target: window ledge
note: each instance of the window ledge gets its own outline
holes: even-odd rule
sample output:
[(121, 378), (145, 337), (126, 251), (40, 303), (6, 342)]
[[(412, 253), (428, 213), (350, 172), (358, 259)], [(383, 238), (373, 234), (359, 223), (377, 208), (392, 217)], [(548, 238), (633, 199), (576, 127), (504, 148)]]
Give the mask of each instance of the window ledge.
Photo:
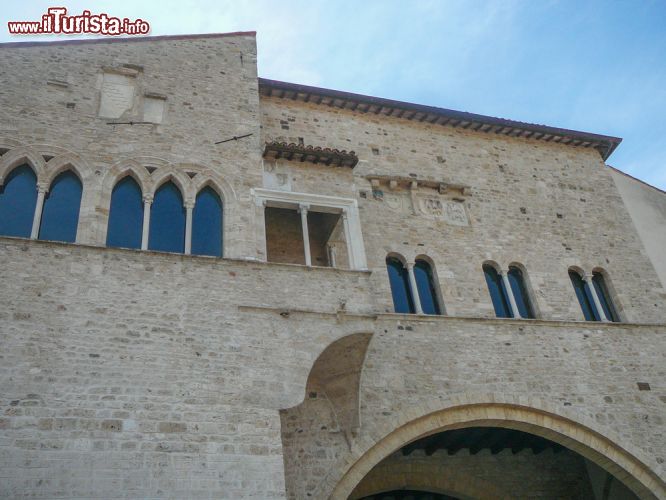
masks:
[(666, 324), (662, 323), (607, 323), (567, 320), (521, 319), (507, 318), (490, 318), (471, 316), (460, 316), (426, 315), (373, 312), (325, 311), (310, 309), (304, 309), (245, 304), (246, 305), (238, 305), (238, 310), (244, 312), (262, 312), (281, 315), (285, 319), (293, 316), (314, 316), (334, 318), (338, 321), (343, 318), (356, 319), (363, 319), (371, 321), (392, 320), (408, 323), (464, 322), (496, 324), (536, 325), (562, 327), (568, 328), (575, 327), (583, 327), (591, 329), (611, 327), (657, 327), (664, 328)]
[(311, 271), (323, 271), (371, 275), (372, 271), (366, 269), (360, 270), (338, 268), (318, 266), (306, 266), (302, 264), (297, 264), (270, 262), (260, 260), (248, 257), (244, 258), (228, 257), (222, 257), (203, 255), (187, 255), (183, 253), (152, 250), (150, 249), (145, 250), (132, 248), (112, 247), (97, 245), (46, 240), (7, 236), (0, 236), (0, 242), (10, 242), (19, 244), (30, 244), (63, 247), (68, 247), (88, 249), (93, 249), (97, 251), (129, 253), (140, 255), (145, 255), (167, 257), (171, 256), (183, 259), (218, 261), (224, 261), (254, 265), (278, 267), (285, 267), (303, 269)]
[(483, 322), (500, 324), (531, 325), (541, 325), (571, 327), (572, 326), (582, 326), (594, 328), (601, 327), (648, 326), (666, 326), (666, 323), (644, 323), (622, 322), (605, 322), (595, 321), (573, 320), (546, 319), (540, 318), (493, 318), (478, 316), (459, 316), (437, 315), (421, 314), (385, 313), (373, 314), (379, 319), (398, 319), (406, 321), (430, 322), (445, 321), (460, 321)]

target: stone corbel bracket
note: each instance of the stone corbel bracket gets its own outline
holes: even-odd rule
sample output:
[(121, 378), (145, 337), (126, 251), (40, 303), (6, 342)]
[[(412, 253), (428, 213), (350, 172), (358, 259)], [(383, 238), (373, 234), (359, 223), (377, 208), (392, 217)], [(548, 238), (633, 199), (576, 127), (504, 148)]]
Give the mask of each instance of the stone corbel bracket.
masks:
[(369, 175), (365, 177), (369, 181), (374, 189), (378, 189), (383, 185), (387, 186), (391, 191), (402, 189), (414, 191), (419, 188), (427, 188), (435, 190), (440, 194), (446, 194), (450, 195), (455, 199), (463, 200), (471, 195), (471, 190), (470, 186), (442, 181), (427, 179), (421, 179), (412, 177), (404, 176), (376, 175)]

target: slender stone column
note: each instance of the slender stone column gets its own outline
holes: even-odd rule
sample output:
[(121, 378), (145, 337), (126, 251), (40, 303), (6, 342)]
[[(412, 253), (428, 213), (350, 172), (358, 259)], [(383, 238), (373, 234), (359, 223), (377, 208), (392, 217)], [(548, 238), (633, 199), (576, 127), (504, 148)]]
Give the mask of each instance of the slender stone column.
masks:
[(31, 231), (31, 239), (37, 239), (38, 237), (41, 221), (43, 209), (44, 200), (47, 189), (45, 186), (38, 186), (38, 193)]
[(310, 244), (309, 240), (308, 221), (307, 217), (308, 213), (309, 205), (305, 204), (299, 204), (299, 210), (301, 217), (302, 230), (304, 247), (305, 261), (306, 266), (312, 266), (311, 259)]
[(336, 255), (336, 250), (335, 246), (329, 245), (328, 246), (329, 265), (334, 268), (337, 266)]
[(349, 226), (348, 213), (346, 209), (342, 211), (343, 229), (344, 229), (345, 241), (346, 242), (349, 266), (350, 269), (356, 269), (356, 265), (353, 253), (353, 249), (351, 239), (351, 232)]
[(266, 200), (262, 198), (255, 198), (255, 213), (254, 222), (255, 244), (256, 257), (261, 261), (267, 262), (268, 260), (267, 250), (266, 227), (265, 216)]
[(423, 311), (418, 290), (412, 263), (407, 263), (406, 265), (408, 272), (410, 284), (412, 291), (412, 295), (415, 308), (417, 314), (423, 314)]
[(602, 306), (595, 287), (593, 280), (591, 276), (586, 275), (581, 278), (587, 285), (589, 289), (593, 299), (594, 304), (598, 312), (599, 317), (602, 322), (609, 322), (608, 318), (606, 317), (605, 312)]
[(144, 250), (148, 249), (150, 218), (151, 207), (153, 199), (152, 195), (146, 195), (144, 198), (143, 226), (142, 234), (142, 238), (141, 249)]
[(185, 248), (184, 252), (187, 256), (191, 254), (192, 232), (192, 217), (193, 213), (194, 203), (188, 202), (184, 204), (186, 211), (185, 241)]
[(508, 278), (508, 274), (505, 272), (500, 272), (509, 300), (511, 309), (513, 313), (513, 317), (520, 319), (521, 317), (520, 313), (518, 309), (516, 301)]

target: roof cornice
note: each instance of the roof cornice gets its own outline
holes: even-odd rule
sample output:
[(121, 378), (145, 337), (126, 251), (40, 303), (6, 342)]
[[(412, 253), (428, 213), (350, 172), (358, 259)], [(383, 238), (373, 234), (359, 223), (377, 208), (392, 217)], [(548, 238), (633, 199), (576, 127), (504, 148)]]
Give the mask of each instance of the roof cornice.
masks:
[(482, 132), (554, 142), (577, 147), (592, 148), (598, 151), (605, 161), (621, 142), (622, 138), (529, 123), (406, 102), (285, 82), (259, 78), (260, 95), (270, 96), (306, 102), (359, 112), (393, 117), (472, 130)]

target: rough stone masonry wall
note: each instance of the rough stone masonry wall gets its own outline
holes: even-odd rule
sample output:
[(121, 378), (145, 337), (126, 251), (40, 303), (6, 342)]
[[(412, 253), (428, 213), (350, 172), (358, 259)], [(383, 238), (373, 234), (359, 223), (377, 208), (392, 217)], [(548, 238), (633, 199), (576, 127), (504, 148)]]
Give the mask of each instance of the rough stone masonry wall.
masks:
[[(0, 148), (8, 149), (19, 158), (24, 150), (36, 153), (34, 163), (42, 160), (41, 156), (54, 157), (38, 180), (46, 179), (53, 163), (72, 162), (82, 179), (84, 189), (77, 242), (104, 245), (111, 192), (115, 178), (130, 166), (134, 166), (137, 178), (148, 188), (170, 175), (187, 190), (205, 179), (214, 180), (225, 196), (225, 255), (233, 257), (255, 255), (254, 213), (249, 198), (249, 189), (261, 183), (255, 37), (249, 33), (242, 35), (181, 39), (81, 42), (27, 46), (6, 45), (0, 48), (0, 66), (5, 69), (0, 76)], [(116, 118), (99, 115), (105, 77), (121, 74), (131, 84), (132, 106)], [(152, 125), (107, 125), (111, 122), (145, 121), (149, 95), (159, 95), (165, 109), (161, 123)], [(253, 136), (219, 145), (214, 142), (249, 133)], [(144, 166), (156, 168), (149, 176)], [(197, 175), (191, 180), (186, 171)]]
[[(519, 321), (442, 318), (410, 320), (409, 316), (386, 316), (377, 320), (363, 365), (360, 394), (360, 430), (351, 440), (337, 427), (336, 409), (318, 393), (298, 406), (283, 412), (282, 419), (288, 493), (291, 499), (327, 497), (353, 461), (372, 443), (380, 441), (386, 434), (419, 417), (469, 401), (485, 402), (531, 400), (544, 402), (561, 415), (594, 428), (604, 436), (617, 436), (618, 444), (639, 455), (660, 477), (665, 478), (663, 449), (666, 442), (666, 422), (663, 415), (666, 396), (663, 368), (664, 326), (606, 325), (583, 323), (527, 323)], [(650, 382), (651, 391), (640, 391), (637, 382)]]
[[(541, 398), (599, 426), (621, 436), (623, 445), (640, 451), (651, 468), (660, 472), (657, 452), (663, 448), (663, 327), (526, 323), (523, 331), (513, 322), (437, 318), (431, 326), (406, 328), (399, 316), (374, 322), (373, 313), (392, 310), (383, 260), (388, 252), (399, 252), (411, 260), (421, 252), (433, 258), (450, 316), (494, 316), (480, 268), (485, 259), (526, 265), (543, 319), (582, 319), (566, 273), (568, 265), (602, 266), (610, 273), (625, 319), (640, 322), (664, 322), (663, 293), (618, 195), (595, 152), (531, 141), (496, 137), (276, 100), (264, 100), (260, 117), (254, 37), (242, 36), (1, 48), (0, 95), (1, 163), (28, 160), (41, 165), (40, 180), (70, 162), (83, 177), (84, 191), (77, 242), (103, 246), (112, 180), (131, 166), (149, 189), (170, 175), (193, 192), (198, 176), (215, 181), (225, 195), (225, 257), (260, 257), (263, 227), (248, 190), (261, 185), (261, 139), (278, 138), (356, 150), (364, 161), (354, 170), (281, 164), (293, 175), (293, 190), (358, 198), (372, 274), (6, 239), (0, 242), (4, 274), (0, 294), (0, 409), (0, 495), (42, 497), (284, 498), (286, 481), (297, 469), (285, 471), (279, 410), (301, 404), (311, 365), (328, 344), (348, 334), (373, 332), (361, 386), (361, 439), (396, 425), (415, 407), (449, 406), (459, 396), (478, 393)], [(400, 190), (375, 200), (365, 174), (427, 177), (472, 186), (464, 205), (470, 226), (452, 226), (439, 219), (409, 214), (409, 194)], [(167, 98), (161, 125), (106, 125), (109, 119), (98, 116), (105, 69), (135, 73), (134, 104), (118, 121), (141, 120), (147, 92)], [(315, 429), (302, 448), (317, 452), (305, 480), (318, 486), (341, 476), (349, 448), (342, 433), (323, 434), (332, 446), (318, 451), (321, 422), (305, 407)], [(213, 142), (252, 131), (253, 137), (216, 146)], [(638, 380), (652, 383), (652, 392), (635, 393)], [(289, 132), (278, 124), (285, 114)]]
[(5, 275), (0, 292), (0, 498), (284, 498), (284, 473), (278, 409), (296, 405), (303, 399), (308, 371), (319, 352), (339, 336), (359, 330), (356, 323), (340, 324), (333, 318), (282, 318), (277, 312), (261, 309), (270, 306), (283, 310), (293, 307), (296, 296), (302, 309), (334, 312), (340, 296), (349, 299), (348, 312), (367, 312), (367, 273), (324, 269), (314, 272), (302, 266), (266, 264), (1, 238), (0, 257)]
[[(305, 382), (315, 357), (336, 339), (357, 332), (374, 332), (363, 368), (359, 440), (396, 426), (412, 409), (452, 405), (459, 396), (483, 393), (499, 398), (528, 396), (550, 402), (576, 419), (594, 422), (605, 434), (620, 435), (619, 444), (649, 457), (648, 464), (658, 471), (664, 445), (663, 328), (658, 326), (525, 323), (515, 321), (438, 318), (415, 320), (399, 315), (373, 319), (369, 275), (364, 273), (79, 246), (3, 238), (0, 258), (9, 274), (0, 290), (0, 345), (0, 428), (0, 497), (73, 498), (126, 498), (149, 497), (186, 498), (282, 498), (285, 494), (284, 478), (300, 478), (290, 491), (311, 492), (342, 473), (349, 446), (324, 400), (310, 399), (294, 410), (301, 414), (295, 421), (281, 424), (277, 409), (298, 406), (306, 394)], [(335, 315), (340, 298), (347, 298), (347, 314)], [(651, 383), (652, 391), (637, 391), (637, 381)], [(298, 439), (280, 441), (291, 431)], [(309, 401), (321, 404), (313, 413)]]
[[(331, 169), (338, 182), (321, 182), (321, 168), (281, 161), (278, 167), (293, 177), (292, 189), (320, 194), (334, 190), (336, 195), (358, 198), (366, 251), (380, 309), (393, 311), (384, 261), (388, 252), (397, 252), (411, 261), (421, 253), (433, 258), (447, 312), (456, 316), (495, 316), (480, 266), (487, 260), (496, 261), (505, 271), (512, 262), (524, 264), (534, 292), (538, 315), (545, 319), (583, 320), (582, 314), (567, 274), (569, 266), (579, 266), (588, 273), (598, 266), (606, 270), (616, 291), (623, 319), (640, 322), (663, 322), (666, 318), (666, 297), (610, 175), (597, 152), (533, 140), (510, 138), (321, 106), (295, 101), (261, 96), (263, 139), (296, 142), (301, 137), (306, 145), (323, 146), (356, 151), (361, 161), (354, 169)], [(410, 195), (404, 187), (394, 191), (382, 184), (383, 199), (375, 199), (366, 176), (372, 174), (414, 177), (470, 186), (470, 193), (463, 201), (470, 223), (466, 226), (448, 224), (444, 218), (412, 213)], [(452, 195), (440, 195), (434, 190), (420, 187), (418, 196), (449, 202)]]

